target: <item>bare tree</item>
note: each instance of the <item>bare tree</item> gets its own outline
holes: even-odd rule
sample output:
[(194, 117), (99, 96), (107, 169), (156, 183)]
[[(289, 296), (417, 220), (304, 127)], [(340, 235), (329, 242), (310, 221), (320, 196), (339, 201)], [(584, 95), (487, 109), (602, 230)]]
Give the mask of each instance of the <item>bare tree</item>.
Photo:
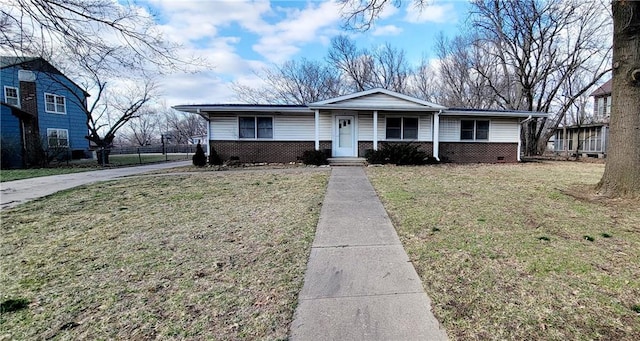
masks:
[(99, 86), (98, 98), (86, 110), (88, 133), (86, 137), (89, 141), (93, 142), (98, 149), (98, 162), (103, 165), (109, 163), (109, 152), (118, 131), (133, 119), (138, 118), (140, 114), (144, 112), (146, 107), (155, 95), (156, 86), (152, 79), (147, 78), (141, 80), (137, 83), (121, 86), (116, 89), (107, 89), (107, 83), (96, 79), (96, 81)]
[(235, 83), (232, 87), (238, 99), (244, 102), (256, 104), (261, 103), (305, 104), (337, 96), (343, 93), (339, 75), (334, 69), (320, 62), (302, 59), (298, 61), (288, 61), (280, 65), (275, 65), (271, 68), (265, 69), (258, 73), (259, 77), (267, 84), (263, 87), (255, 87)]
[(145, 108), (139, 113), (138, 117), (130, 120), (127, 126), (129, 132), (126, 135), (126, 139), (131, 145), (142, 146), (150, 145), (156, 140), (159, 135), (159, 115), (150, 108)]
[(327, 59), (332, 65), (342, 73), (342, 79), (347, 85), (350, 91), (361, 91), (376, 87), (380, 87), (403, 93), (408, 91), (409, 79), (412, 73), (404, 51), (393, 47), (388, 43), (379, 48), (371, 50), (363, 49), (358, 49), (354, 41), (345, 36), (338, 36), (332, 39), (331, 47), (328, 53)]
[(438, 87), (439, 80), (437, 77), (435, 68), (430, 65), (429, 62), (424, 55), (420, 63), (414, 70), (409, 79), (409, 86), (407, 90), (407, 94), (417, 98), (432, 102), (437, 102), (440, 97), (439, 92), (439, 85)]
[[(149, 63), (161, 69), (169, 69), (186, 65), (177, 55), (179, 45), (168, 42), (158, 29), (152, 15), (131, 3), (107, 0), (3, 0), (0, 10), (0, 46), (19, 55), (39, 56), (51, 60), (61, 53), (68, 56), (75, 52), (93, 50), (98, 56), (109, 56), (112, 63), (124, 67), (138, 69), (147, 67)], [(120, 50), (117, 54), (111, 53), (114, 49)]]
[(177, 111), (169, 108), (164, 110), (164, 117), (166, 128), (162, 133), (170, 137), (173, 143), (182, 144), (193, 143), (193, 139), (196, 137), (206, 135), (207, 131), (207, 122), (202, 116)]
[(361, 91), (365, 90), (369, 87), (373, 76), (372, 71), (373, 67), (371, 59), (366, 57), (367, 53), (358, 49), (354, 41), (345, 36), (341, 35), (331, 39), (331, 47), (328, 53), (327, 60), (337, 69), (342, 73), (343, 80), (352, 91)]
[(402, 93), (407, 92), (409, 78), (412, 72), (406, 59), (406, 54), (404, 50), (399, 49), (392, 47), (388, 42), (386, 44), (372, 52), (373, 62), (372, 71), (374, 80), (372, 85), (375, 87), (380, 87)]
[[(498, 0), (477, 0), (472, 2), (473, 8), (471, 22), (477, 30), (477, 42), (485, 54), (491, 57), (498, 67), (490, 70), (498, 72), (492, 75), (477, 67), (476, 71), (488, 81), (488, 87), (500, 105), (507, 109), (549, 112), (553, 110), (553, 105), (559, 96), (569, 96), (565, 105), (558, 109), (549, 126), (546, 118), (528, 121), (524, 130), (525, 154), (534, 155), (544, 151), (546, 142), (576, 99), (591, 88), (609, 71), (610, 43), (607, 34), (610, 18), (602, 14), (604, 9), (601, 3), (569, 0), (560, 2), (533, 0), (510, 2)], [(572, 94), (562, 94), (561, 90), (564, 84), (577, 76), (588, 79), (584, 86)]]
[(606, 164), (603, 176), (597, 187), (600, 194), (615, 197), (619, 196), (640, 197), (640, 2), (616, 0), (612, 2), (614, 28), (613, 47), (612, 110), (610, 124), (610, 137)]
[[(390, 5), (397, 7), (401, 6), (402, 0), (369, 0), (365, 1), (359, 0), (339, 0), (342, 5), (342, 15), (345, 27), (357, 30), (369, 30), (373, 24), (385, 7)], [(417, 8), (421, 8), (426, 2), (426, 0), (415, 0), (416, 5)]]
[(498, 106), (497, 102), (489, 89), (489, 76), (493, 76), (495, 65), (474, 40), (474, 36), (458, 36), (452, 39), (448, 39), (441, 35), (437, 40), (436, 51), (439, 60), (438, 75), (439, 79), (438, 90), (438, 103), (452, 107), (465, 107), (486, 108)]

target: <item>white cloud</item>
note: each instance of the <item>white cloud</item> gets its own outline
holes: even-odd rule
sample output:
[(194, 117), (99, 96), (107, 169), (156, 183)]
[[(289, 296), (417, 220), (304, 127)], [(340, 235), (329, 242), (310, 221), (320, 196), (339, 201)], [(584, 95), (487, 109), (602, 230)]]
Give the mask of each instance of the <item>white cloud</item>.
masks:
[(387, 4), (379, 14), (379, 19), (386, 19), (392, 16), (398, 12), (399, 8), (395, 6), (392, 4)]
[(233, 91), (227, 85), (227, 81), (221, 78), (214, 72), (209, 71), (195, 74), (181, 74), (171, 75), (165, 78), (161, 88), (162, 93), (167, 105), (170, 106), (181, 104), (193, 104), (226, 103), (230, 102), (230, 99), (234, 97)]
[(164, 0), (151, 0), (150, 2), (160, 10), (160, 16), (166, 23), (162, 25), (172, 41), (188, 42), (217, 35), (219, 27), (225, 27), (234, 23), (252, 32), (261, 32), (269, 25), (261, 18), (272, 11), (269, 1), (186, 1)]
[(262, 55), (268, 60), (272, 62), (282, 62), (289, 59), (300, 50), (301, 46), (312, 41), (321, 41), (326, 40), (327, 31), (324, 30), (330, 30), (338, 24), (340, 20), (340, 5), (333, 1), (319, 3), (321, 4), (310, 3), (305, 9), (299, 10), (288, 10), (286, 14), (286, 18), (271, 27), (263, 33), (257, 44), (253, 45), (254, 50)]
[(394, 25), (387, 25), (383, 26), (377, 27), (373, 30), (372, 35), (375, 36), (391, 36), (400, 34), (403, 30), (400, 28)]
[(407, 6), (405, 20), (411, 23), (422, 23), (431, 22), (438, 23), (453, 22), (457, 21), (457, 17), (454, 5), (452, 4), (447, 4), (437, 5), (427, 5), (421, 8), (414, 6)]

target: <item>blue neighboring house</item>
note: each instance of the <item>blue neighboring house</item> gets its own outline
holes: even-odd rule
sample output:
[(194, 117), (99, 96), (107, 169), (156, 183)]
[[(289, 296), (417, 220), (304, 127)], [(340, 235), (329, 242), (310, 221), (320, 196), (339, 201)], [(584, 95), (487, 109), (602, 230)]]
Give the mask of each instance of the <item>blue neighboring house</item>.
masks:
[(68, 158), (83, 158), (89, 155), (89, 141), (85, 138), (88, 130), (86, 124), (86, 109), (88, 93), (45, 60), (37, 57), (10, 57), (0, 56), (0, 101), (1, 119), (0, 123), (2, 158), (2, 168), (15, 168), (41, 166), (47, 157)]

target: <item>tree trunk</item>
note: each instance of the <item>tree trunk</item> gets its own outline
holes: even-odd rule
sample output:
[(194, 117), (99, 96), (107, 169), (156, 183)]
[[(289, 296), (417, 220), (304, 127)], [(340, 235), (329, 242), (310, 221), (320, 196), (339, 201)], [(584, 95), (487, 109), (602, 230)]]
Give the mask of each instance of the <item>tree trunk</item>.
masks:
[(524, 152), (525, 156), (533, 156), (538, 155), (538, 139), (536, 138), (536, 134), (538, 130), (538, 126), (539, 122), (535, 119), (532, 119), (527, 122), (524, 127), (525, 134), (523, 144), (524, 142)]
[(98, 164), (102, 166), (108, 165), (109, 161), (110, 149), (106, 148), (101, 148), (96, 151), (97, 159)]
[(605, 171), (601, 180), (597, 187), (599, 194), (612, 197), (624, 196), (631, 197), (640, 196), (640, 2), (618, 0), (612, 2), (614, 28), (613, 47), (612, 109), (610, 123), (610, 134)]

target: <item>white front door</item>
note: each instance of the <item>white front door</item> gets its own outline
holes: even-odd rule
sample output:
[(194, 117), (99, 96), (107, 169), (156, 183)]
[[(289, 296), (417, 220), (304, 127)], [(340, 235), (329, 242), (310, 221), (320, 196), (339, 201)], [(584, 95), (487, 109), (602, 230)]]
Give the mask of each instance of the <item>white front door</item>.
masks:
[(341, 115), (339, 116), (335, 116), (334, 127), (333, 150), (333, 157), (355, 157), (356, 155), (357, 146), (355, 132), (355, 128), (356, 124), (355, 120), (355, 116), (349, 115)]

